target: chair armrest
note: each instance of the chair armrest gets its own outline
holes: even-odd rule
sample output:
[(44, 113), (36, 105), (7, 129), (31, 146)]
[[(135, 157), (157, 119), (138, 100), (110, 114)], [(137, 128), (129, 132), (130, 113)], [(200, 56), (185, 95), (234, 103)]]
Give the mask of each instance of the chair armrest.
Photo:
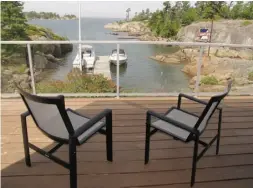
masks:
[(81, 127), (76, 130), (73, 136), (77, 138), (78, 137), (90, 128), (95, 124), (108, 115), (112, 113), (112, 110), (110, 109), (106, 109), (104, 110), (92, 118), (87, 122), (82, 125)]
[(199, 131), (194, 128), (192, 128), (180, 122), (174, 120), (168, 117), (162, 115), (150, 110), (147, 111), (147, 116), (153, 116), (158, 118), (169, 123), (173, 124), (175, 126), (185, 130), (196, 135), (199, 135)]
[[(181, 106), (181, 98), (183, 97), (196, 102), (201, 104), (206, 105), (209, 103), (202, 100), (196, 98), (182, 93), (180, 93), (178, 97), (178, 105), (177, 106), (179, 110)], [(223, 109), (221, 107), (217, 107), (218, 111), (219, 110)]]
[(21, 117), (27, 118), (26, 117), (30, 115), (31, 115), (29, 111), (27, 111), (23, 113), (22, 112)]

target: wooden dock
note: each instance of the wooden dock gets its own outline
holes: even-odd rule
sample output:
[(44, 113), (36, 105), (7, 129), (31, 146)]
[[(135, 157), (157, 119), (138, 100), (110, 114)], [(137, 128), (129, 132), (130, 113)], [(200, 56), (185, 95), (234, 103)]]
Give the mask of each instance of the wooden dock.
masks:
[(93, 73), (96, 74), (103, 74), (104, 76), (105, 77), (110, 80), (111, 80), (110, 64), (109, 60), (109, 56), (98, 56), (98, 59), (96, 60)]
[[(66, 98), (66, 106), (74, 109), (91, 117), (105, 108), (111, 108), (113, 112), (113, 143), (114, 161), (110, 163), (106, 161), (105, 136), (97, 134), (86, 143), (77, 149), (78, 188), (189, 188), (191, 171), (192, 143), (185, 144), (175, 140), (168, 136), (161, 133), (155, 134), (151, 140), (150, 161), (149, 165), (144, 165), (145, 126), (146, 110), (151, 109), (163, 114), (170, 106), (178, 104), (175, 97), (144, 97), (140, 98), (124, 98), (116, 100), (111, 98), (100, 99), (96, 98), (91, 99), (85, 98)], [(227, 97), (224, 102), (224, 109), (221, 136), (220, 154), (215, 156), (215, 143), (200, 160), (197, 165), (196, 182), (193, 188), (252, 188), (253, 182), (253, 97)], [(68, 170), (31, 150), (31, 157), (32, 167), (25, 167), (20, 117), (20, 113), (24, 112), (26, 109), (21, 99), (2, 99), (1, 109), (2, 107), (1, 120), (2, 126), (1, 139), (2, 143), (1, 148), (1, 187), (6, 188), (69, 188), (69, 174)], [(28, 122), (28, 129), (29, 141), (45, 150), (50, 149), (54, 144), (51, 140), (44, 136), (35, 126), (30, 116)], [(218, 116), (216, 112), (202, 137), (203, 141), (209, 141), (217, 131)], [(203, 110), (203, 106), (183, 99), (182, 108), (198, 114)], [(68, 146), (63, 146), (55, 155), (68, 161)]]
[(134, 36), (120, 36), (116, 38), (120, 39), (140, 39), (138, 37)]

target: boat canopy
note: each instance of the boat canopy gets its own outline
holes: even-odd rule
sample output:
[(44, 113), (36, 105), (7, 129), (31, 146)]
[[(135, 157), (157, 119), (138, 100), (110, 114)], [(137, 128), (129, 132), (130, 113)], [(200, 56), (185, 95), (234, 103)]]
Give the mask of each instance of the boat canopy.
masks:
[(82, 55), (84, 53), (91, 54), (92, 52), (93, 47), (89, 45), (82, 45), (81, 47)]

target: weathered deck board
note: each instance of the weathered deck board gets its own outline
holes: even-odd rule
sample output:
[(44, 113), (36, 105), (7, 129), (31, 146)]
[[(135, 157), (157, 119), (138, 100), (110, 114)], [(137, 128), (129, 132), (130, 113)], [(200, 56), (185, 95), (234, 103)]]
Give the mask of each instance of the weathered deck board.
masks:
[[(144, 166), (145, 114), (147, 109), (152, 109), (162, 113), (166, 111), (169, 107), (176, 104), (176, 98), (126, 98), (118, 100), (116, 99), (87, 99), (80, 98), (76, 99), (66, 99), (66, 106), (77, 110), (82, 113), (92, 116), (104, 108), (113, 108), (113, 136), (114, 162), (110, 163), (106, 161), (105, 145), (105, 138), (101, 135), (97, 135), (91, 139), (85, 144), (77, 149), (78, 153), (78, 183), (79, 187), (96, 188), (143, 187), (156, 188), (184, 188), (189, 187), (191, 169), (192, 143), (186, 144), (173, 140), (171, 137), (160, 133), (155, 134), (151, 139), (150, 162), (148, 165)], [(210, 148), (203, 158), (199, 161), (198, 166), (195, 187), (200, 188), (226, 187), (233, 188), (251, 188), (253, 184), (253, 97), (235, 98), (229, 97), (225, 100), (220, 151), (220, 156), (215, 156), (215, 144)], [(2, 112), (1, 120), (2, 126), (2, 138), (1, 153), (2, 159), (1, 163), (2, 183), (2, 188), (14, 188), (18, 187), (35, 188), (53, 187), (69, 188), (68, 171), (62, 167), (39, 155), (31, 150), (32, 168), (25, 167), (24, 160), (23, 147), (19, 114), (25, 110), (25, 107), (20, 99), (3, 99), (1, 104)], [(44, 136), (40, 132), (35, 126), (31, 118), (28, 119), (28, 129), (30, 141), (34, 143), (41, 148), (48, 149), (53, 146), (52, 141)], [(202, 138), (209, 141), (216, 132), (217, 124), (217, 114), (215, 114)], [(199, 114), (204, 106), (185, 100), (183, 106), (192, 112)], [(68, 146), (63, 146), (55, 155), (67, 160), (68, 156)]]

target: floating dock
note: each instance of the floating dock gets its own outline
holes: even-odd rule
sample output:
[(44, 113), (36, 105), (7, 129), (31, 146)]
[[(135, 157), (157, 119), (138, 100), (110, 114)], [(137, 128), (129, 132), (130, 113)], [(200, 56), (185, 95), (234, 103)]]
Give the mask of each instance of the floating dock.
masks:
[(103, 74), (104, 76), (105, 77), (110, 80), (111, 80), (111, 74), (110, 67), (109, 56), (98, 56), (98, 59), (96, 60), (93, 72), (93, 74)]
[(120, 39), (140, 39), (138, 37), (134, 36), (120, 36), (116, 38)]

